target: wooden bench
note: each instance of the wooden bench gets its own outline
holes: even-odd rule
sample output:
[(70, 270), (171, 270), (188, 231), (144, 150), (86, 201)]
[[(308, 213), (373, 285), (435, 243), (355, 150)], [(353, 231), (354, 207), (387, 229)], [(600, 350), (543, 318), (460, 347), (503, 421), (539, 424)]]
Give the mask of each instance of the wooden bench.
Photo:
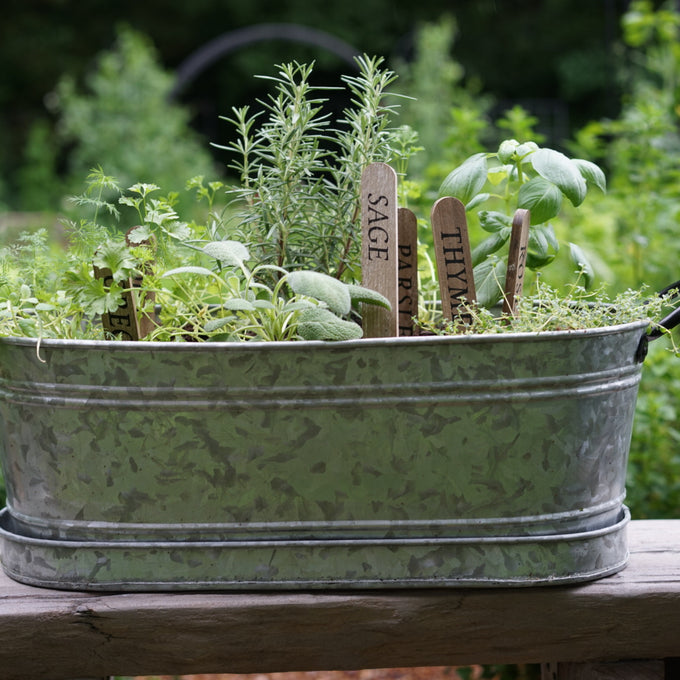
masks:
[(543, 662), (544, 677), (550, 680), (680, 678), (680, 520), (676, 521), (633, 521), (629, 528), (630, 565), (619, 574), (583, 585), (516, 589), (432, 589), (373, 591), (111, 594), (58, 591), (29, 587), (0, 576), (0, 678), (7, 680), (56, 680), (114, 675), (268, 672), (508, 663)]

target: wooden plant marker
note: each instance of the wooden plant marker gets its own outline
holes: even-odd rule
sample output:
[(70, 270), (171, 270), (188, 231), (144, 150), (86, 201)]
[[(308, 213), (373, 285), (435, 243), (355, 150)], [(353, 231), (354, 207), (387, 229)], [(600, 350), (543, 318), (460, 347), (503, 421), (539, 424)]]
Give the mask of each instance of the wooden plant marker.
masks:
[[(131, 288), (140, 288), (142, 280), (141, 275), (127, 280), (127, 289), (122, 294), (123, 302), (115, 312), (107, 312), (102, 315), (102, 325), (108, 334), (120, 336), (122, 340), (137, 341), (144, 337), (152, 330), (155, 325), (152, 319), (144, 316), (140, 322), (137, 311), (136, 296)], [(110, 269), (93, 266), (95, 279), (103, 279), (105, 287), (110, 287), (113, 283), (113, 277)], [(130, 246), (129, 234), (138, 227), (134, 227), (126, 233), (126, 243)]]
[(503, 314), (515, 315), (517, 302), (522, 293), (526, 266), (530, 221), (530, 211), (523, 209), (518, 209), (515, 213), (512, 224), (512, 230), (509, 248), (509, 254), (504, 293)]
[[(138, 321), (140, 333), (140, 338), (146, 337), (151, 331), (155, 329), (158, 325), (154, 319), (147, 314), (143, 314), (140, 319), (138, 315)], [(146, 262), (144, 273), (138, 275), (130, 280), (131, 286), (134, 288), (141, 289), (143, 281), (143, 276), (151, 273), (151, 262)], [(133, 243), (130, 238), (131, 233), (139, 227), (132, 227), (126, 234), (126, 242), (128, 247), (136, 245), (143, 245), (155, 247), (155, 239), (152, 237), (151, 239), (142, 241), (138, 243)], [(146, 299), (139, 302), (143, 303), (148, 300), (152, 305), (155, 301), (155, 293), (151, 291), (146, 293)]]
[[(102, 314), (102, 324), (107, 334), (121, 336), (121, 339), (131, 341), (137, 341), (142, 337), (137, 315), (135, 297), (131, 290), (125, 290), (122, 294), (123, 302), (115, 312), (109, 312)], [(103, 279), (104, 284), (108, 289), (113, 283), (113, 279), (111, 270), (107, 268), (101, 268), (94, 266), (94, 276), (98, 279)]]
[(436, 201), (432, 209), (431, 216), (436, 260), (442, 305), (442, 312), (445, 319), (453, 320), (457, 316), (465, 322), (470, 322), (470, 314), (460, 313), (459, 308), (463, 302), (472, 303), (476, 301), (476, 295), (469, 238), (464, 204), (454, 197), (443, 197)]
[(418, 278), (417, 255), (417, 220), (413, 212), (405, 208), (398, 208), (398, 252), (399, 336), (412, 336), (418, 334), (418, 327), (413, 320), (418, 315)]
[(375, 305), (365, 304), (363, 308), (363, 325), (364, 337), (391, 337), (399, 335), (398, 258), (398, 213), (397, 180), (396, 172), (386, 163), (375, 163), (367, 166), (363, 173), (361, 183), (361, 209), (362, 243), (361, 247), (362, 285), (383, 295), (389, 300), (392, 308), (388, 310)]

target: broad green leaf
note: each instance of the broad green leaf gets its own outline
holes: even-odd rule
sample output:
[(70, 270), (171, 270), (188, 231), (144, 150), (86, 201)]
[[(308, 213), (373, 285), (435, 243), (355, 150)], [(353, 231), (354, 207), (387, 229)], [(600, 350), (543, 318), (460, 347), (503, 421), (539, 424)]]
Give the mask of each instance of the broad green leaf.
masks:
[(315, 307), (303, 311), (300, 316), (297, 329), (300, 336), (306, 340), (313, 340), (336, 341), (362, 338), (363, 331), (357, 324), (339, 318), (329, 310), (322, 307)]
[(534, 270), (539, 269), (546, 266), (554, 260), (560, 247), (554, 232), (552, 226), (548, 224), (533, 226), (530, 230), (527, 257), (527, 268)]
[(487, 173), (487, 165), (486, 154), (482, 153), (478, 153), (470, 157), (448, 175), (444, 180), (438, 192), (439, 197), (449, 196), (453, 196), (459, 199), (462, 203), (467, 204), (473, 197), (479, 193), (486, 181)]
[(505, 214), (497, 211), (480, 211), (479, 214), (480, 225), (486, 232), (494, 233), (502, 230), (502, 229), (511, 227), (512, 223), (512, 218)]
[(554, 234), (551, 229), (546, 229), (541, 226), (531, 228), (529, 236), (527, 259), (527, 266), (531, 269), (538, 269), (545, 266), (554, 260), (557, 251), (559, 247), (551, 251), (553, 247), (553, 238)]
[(556, 185), (539, 176), (533, 178), (521, 186), (518, 195), (518, 207), (530, 210), (531, 224), (540, 224), (546, 222), (558, 215), (561, 208), (562, 200), (562, 193)]
[(336, 314), (343, 315), (349, 313), (351, 306), (351, 298), (347, 285), (337, 279), (323, 273), (311, 271), (296, 271), (288, 274), (287, 281), (294, 293), (315, 298), (327, 304), (330, 310)]
[(230, 240), (223, 241), (213, 241), (205, 245), (202, 249), (204, 253), (217, 260), (224, 265), (233, 266), (239, 266), (250, 257), (248, 249), (241, 242)]
[(601, 168), (594, 163), (583, 159), (573, 159), (572, 161), (578, 168), (587, 183), (590, 183), (598, 187), (602, 192), (606, 192), (606, 178), (604, 173)]
[(508, 240), (511, 234), (511, 229), (505, 226), (504, 228), (485, 239), (472, 250), (471, 256), (473, 267), (481, 263), (491, 254), (498, 251)]
[(474, 277), (478, 305), (485, 307), (492, 307), (502, 299), (506, 273), (506, 261), (499, 259), (487, 259), (474, 268)]
[(550, 247), (557, 253), (560, 249), (560, 244), (555, 233), (552, 224), (544, 224), (542, 225), (538, 225), (532, 228), (535, 231), (540, 231), (545, 237)]
[(594, 279), (594, 270), (585, 252), (577, 245), (573, 243), (569, 243), (570, 255), (572, 260), (577, 266), (579, 270), (585, 278), (585, 287), (586, 289), (590, 287)]
[(539, 149), (529, 156), (535, 170), (540, 176), (556, 185), (574, 206), (579, 206), (584, 199), (587, 191), (586, 182), (581, 173), (578, 166), (566, 156), (560, 152), (550, 149)]
[(540, 256), (531, 252), (527, 252), (527, 258), (526, 263), (528, 269), (535, 270), (541, 269), (551, 263), (555, 258), (555, 253), (550, 253)]
[(391, 304), (388, 299), (374, 290), (353, 284), (347, 284), (351, 299), (353, 303), (357, 302), (374, 304), (387, 309), (391, 309)]
[(476, 195), (469, 201), (465, 207), (466, 213), (472, 210), (482, 203), (489, 199), (490, 195), (487, 191)]

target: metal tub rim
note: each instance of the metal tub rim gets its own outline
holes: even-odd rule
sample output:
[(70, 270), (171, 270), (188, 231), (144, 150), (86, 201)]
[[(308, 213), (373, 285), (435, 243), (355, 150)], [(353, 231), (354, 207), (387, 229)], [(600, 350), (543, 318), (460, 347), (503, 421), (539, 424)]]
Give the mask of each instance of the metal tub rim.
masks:
[(43, 338), (5, 336), (0, 338), (0, 342), (20, 346), (35, 346), (38, 351), (42, 348), (55, 349), (69, 347), (97, 350), (108, 348), (130, 351), (180, 351), (184, 352), (218, 350), (267, 348), (271, 351), (293, 350), (306, 352), (314, 348), (336, 348), (343, 349), (418, 344), (418, 345), (496, 343), (509, 343), (528, 341), (552, 341), (563, 339), (607, 336), (637, 329), (646, 329), (650, 323), (648, 318), (623, 324), (573, 330), (542, 331), (532, 332), (485, 333), (461, 335), (433, 335), (368, 338), (330, 342), (326, 341), (289, 341), (197, 342), (128, 341), (118, 340)]

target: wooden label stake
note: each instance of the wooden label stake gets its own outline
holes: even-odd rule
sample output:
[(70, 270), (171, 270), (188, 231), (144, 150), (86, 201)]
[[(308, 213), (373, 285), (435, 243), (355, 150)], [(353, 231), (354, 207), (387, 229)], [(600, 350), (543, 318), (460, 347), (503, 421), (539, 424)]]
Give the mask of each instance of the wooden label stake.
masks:
[(362, 285), (379, 293), (388, 299), (392, 306), (391, 310), (368, 304), (363, 305), (363, 323), (364, 337), (390, 337), (399, 335), (398, 292), (398, 272), (397, 177), (395, 171), (388, 165), (380, 162), (368, 165), (363, 173), (361, 182), (362, 268)]
[(418, 335), (418, 326), (413, 323), (418, 313), (418, 278), (417, 255), (417, 220), (413, 212), (405, 208), (398, 208), (398, 251), (399, 335), (404, 336)]
[(504, 301), (502, 310), (504, 314), (515, 315), (518, 299), (522, 293), (526, 266), (530, 221), (530, 214), (528, 210), (518, 209), (515, 213), (512, 224), (512, 229), (509, 248), (509, 254), (504, 293)]
[(444, 318), (452, 320), (457, 317), (466, 322), (471, 322), (470, 315), (458, 312), (462, 302), (475, 303), (476, 296), (469, 238), (464, 204), (454, 197), (439, 198), (433, 206), (431, 216), (436, 260), (442, 305), (442, 311)]
[[(138, 322), (140, 338), (146, 337), (158, 325), (155, 319), (144, 312)], [(143, 246), (147, 246), (155, 250), (155, 239), (153, 236), (149, 239), (135, 243), (130, 239), (132, 232), (141, 227), (137, 226), (128, 230), (126, 234), (126, 244), (130, 247), (137, 245)], [(144, 272), (132, 278), (130, 282), (133, 288), (138, 289), (142, 287), (144, 275), (151, 274), (152, 268), (150, 261), (145, 264)], [(155, 302), (155, 293), (152, 291), (148, 291), (144, 299), (138, 298), (139, 308), (143, 308), (147, 303), (152, 304)], [(136, 294), (141, 297), (141, 291)]]
[[(102, 324), (107, 334), (120, 336), (122, 340), (138, 341), (141, 337), (137, 314), (135, 299), (132, 291), (128, 289), (122, 292), (123, 302), (115, 312), (109, 312), (102, 314)], [(105, 287), (110, 287), (113, 283), (112, 270), (99, 268), (94, 265), (94, 276), (98, 279), (103, 279)], [(127, 280), (126, 286), (131, 289), (131, 281)]]

